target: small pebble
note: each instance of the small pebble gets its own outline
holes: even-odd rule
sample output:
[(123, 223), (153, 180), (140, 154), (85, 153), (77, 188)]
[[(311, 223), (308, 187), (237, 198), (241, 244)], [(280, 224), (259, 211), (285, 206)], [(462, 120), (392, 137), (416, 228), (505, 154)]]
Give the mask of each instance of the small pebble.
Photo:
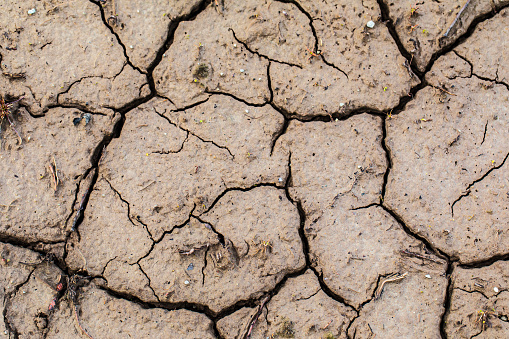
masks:
[(342, 107), (346, 104), (343, 103), (340, 103), (339, 106)]
[(233, 44), (233, 47), (237, 47), (237, 45), (235, 44)]
[(431, 275), (428, 274), (424, 276), (427, 277), (425, 278), (431, 279)]
[(187, 269), (187, 271), (193, 270), (194, 268), (194, 267), (193, 263), (190, 263)]
[(370, 20), (366, 25), (368, 28), (374, 28), (375, 24), (374, 22)]
[(500, 290), (496, 287), (493, 288), (493, 289), (495, 293), (498, 293), (499, 291)]
[(280, 177), (278, 180), (279, 182), (283, 182), (283, 178)]
[(31, 9), (27, 11), (29, 12), (26, 12), (30, 15), (32, 15), (36, 13), (36, 9), (34, 8)]
[(133, 45), (128, 46), (132, 49), (134, 48)]
[(240, 69), (240, 72), (244, 73), (242, 72), (246, 71), (244, 69)]
[(185, 281), (184, 282), (185, 285), (189, 285), (191, 283), (187, 280)]

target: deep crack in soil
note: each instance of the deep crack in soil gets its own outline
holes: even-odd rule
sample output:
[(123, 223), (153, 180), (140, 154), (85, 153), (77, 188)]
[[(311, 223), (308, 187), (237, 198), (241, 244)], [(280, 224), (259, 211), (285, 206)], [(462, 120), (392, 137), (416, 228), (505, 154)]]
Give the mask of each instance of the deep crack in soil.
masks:
[[(337, 1), (336, 8), (359, 11), (360, 25), (356, 17), (329, 16), (328, 7), (323, 5), (323, 11), (304, 1), (278, 1), (259, 4), (249, 0), (245, 5), (226, 1), (192, 1), (174, 6), (154, 0), (141, 2), (90, 0), (106, 29), (103, 39), (113, 47), (120, 46), (124, 61), (114, 74), (106, 72), (110, 64), (93, 65), (100, 73), (90, 71), (61, 85), (61, 90), (48, 95), (32, 85), (36, 82), (28, 69), (25, 77), (12, 77), (26, 65), (14, 63), (18, 44), (32, 45), (34, 23), (28, 21), (41, 13), (51, 18), (81, 10), (79, 5), (56, 1), (17, 13), (21, 29), (3, 31), (0, 59), (3, 71), (4, 97), (29, 96), (15, 109), (21, 112), (11, 125), (23, 126), (20, 144), (8, 127), (7, 115), (15, 112), (2, 110), (1, 146), (3, 197), (13, 197), (2, 203), (0, 278), (5, 335), (11, 338), (85, 336), (114, 337), (115, 329), (126, 329), (132, 336), (219, 337), (220, 338), (288, 337), (353, 338), (379, 336), (474, 337), (488, 331), (492, 337), (503, 337), (509, 332), (503, 315), (509, 305), (504, 297), (508, 281), (501, 273), (509, 257), (506, 238), (496, 238), (508, 232), (507, 151), (497, 151), (494, 140), (507, 140), (507, 115), (502, 112), (486, 118), (469, 113), (472, 124), (480, 119), (483, 149), (473, 155), (463, 150), (467, 160), (456, 160), (452, 168), (444, 162), (454, 144), (466, 142), (458, 138), (433, 148), (427, 145), (394, 142), (406, 132), (398, 127), (424, 96), (427, 104), (448, 105), (460, 111), (468, 104), (468, 82), (478, 81), (482, 92), (494, 89), (492, 98), (507, 97), (509, 70), (499, 58), (498, 64), (483, 64), (467, 54), (472, 49), (493, 53), (477, 35), (503, 25), (509, 3), (499, 2), (488, 12), (474, 1), (464, 14), (451, 6), (450, 12), (469, 23), (434, 50), (425, 50), (429, 58), (408, 49), (407, 37), (401, 35), (400, 22), (428, 17), (418, 7), (400, 17), (400, 9), (382, 0), (372, 1), (367, 6)], [(376, 277), (365, 292), (350, 283), (350, 273), (338, 287), (329, 273), (341, 268), (338, 262), (324, 260), (314, 243), (327, 236), (330, 226), (339, 234), (346, 225), (354, 225), (357, 234), (344, 234), (350, 255), (346, 264), (354, 276), (371, 256), (369, 242), (359, 238), (366, 229), (355, 217), (380, 209), (388, 218), (371, 222), (395, 225), (411, 240), (410, 250), (394, 247), (394, 259), (386, 264), (400, 272), (374, 272)], [(429, 160), (452, 172), (458, 161), (468, 175), (456, 177), (461, 194), (449, 204), (452, 217), (458, 219), (451, 229), (433, 229), (433, 213), (426, 225), (413, 215), (415, 206), (426, 206), (430, 191), (459, 190), (453, 183), (437, 187), (424, 180), (415, 195), (397, 182), (414, 152), (418, 157), (408, 168), (426, 156), (422, 151), (426, 147)], [(318, 149), (338, 152), (324, 142), (314, 150), (305, 142), (318, 138), (333, 123), (342, 132), (364, 139), (370, 136), (363, 114), (381, 121), (378, 132), (381, 136), (352, 162), (345, 161), (340, 154), (330, 159), (320, 155)], [(47, 151), (46, 146), (62, 139), (43, 139), (38, 131), (53, 136), (81, 129), (85, 134), (109, 118), (109, 125), (96, 134), (84, 151), (69, 156), (87, 158), (89, 162), (70, 178), (72, 162), (53, 155), (55, 193), (44, 180), (51, 180), (44, 164), (61, 144)], [(365, 61), (362, 53), (347, 61), (364, 69), (367, 78), (359, 82), (348, 64), (337, 64), (329, 44), (340, 45), (332, 33), (347, 29), (349, 38), (340, 43), (350, 46), (340, 53), (349, 58), (352, 49), (383, 43), (377, 37), (387, 33), (397, 62), (389, 72), (380, 60)], [(124, 75), (132, 70), (147, 81), (132, 80), (137, 94), (114, 102), (93, 97), (88, 80), (130, 83)], [(59, 293), (57, 277), (78, 275), (88, 283), (78, 288), (81, 311), (73, 323), (72, 311)], [(30, 208), (52, 214), (53, 205), (65, 206), (53, 233), (45, 233), (40, 219), (17, 205), (30, 204), (21, 191), (31, 192), (32, 197), (53, 195), (51, 198), (35, 199)], [(390, 306), (402, 306), (406, 324), (384, 324), (377, 316)], [(443, 112), (430, 113), (430, 117), (413, 116), (421, 131), (452, 132), (438, 125), (428, 128), (426, 124)], [(39, 264), (29, 271), (23, 264), (22, 257), (47, 258), (52, 253), (47, 274)], [(454, 57), (465, 62), (469, 72), (465, 77), (458, 64), (450, 66), (458, 75), (447, 75), (441, 60)], [(499, 230), (481, 240), (466, 224), (471, 221)], [(344, 84), (346, 93), (363, 92), (365, 98), (338, 102), (342, 93), (331, 87), (335, 82)], [(57, 125), (59, 109), (81, 115), (77, 124)], [(493, 307), (489, 326), (478, 327), (474, 312), (489, 312), (485, 307)], [(399, 72), (400, 84), (370, 82), (382, 74)], [(119, 234), (98, 234), (91, 225), (116, 223)], [(149, 236), (145, 244), (122, 244), (141, 228)], [(464, 295), (480, 294), (492, 304), (470, 301), (482, 310), (470, 310)], [(370, 99), (394, 90), (391, 105), (380, 106)], [(292, 155), (302, 154), (308, 166), (292, 168)], [(328, 316), (343, 320), (324, 320), (325, 310), (314, 312), (310, 310), (324, 303), (330, 306)], [(382, 280), (396, 273), (405, 274), (399, 282), (383, 286)], [(469, 255), (469, 250), (486, 242), (484, 256)], [(151, 319), (161, 319), (153, 330), (136, 328)], [(193, 25), (215, 22), (205, 36)], [(488, 151), (491, 163), (468, 163)], [(380, 153), (385, 163), (377, 174), (374, 153)], [(213, 290), (227, 296), (223, 305), (214, 302)], [(49, 302), (59, 294), (59, 310), (48, 309)], [(0, 5), (0, 12), (11, 13), (15, 2)], [(198, 271), (201, 288), (189, 293), (194, 287), (194, 271)], [(109, 201), (100, 181), (104, 180), (114, 195)], [(466, 246), (452, 252), (447, 245), (456, 241)], [(149, 117), (132, 127), (132, 121), (145, 112)], [(101, 320), (110, 319), (114, 331), (101, 327)], [(470, 283), (467, 272), (476, 272), (481, 280)], [(24, 152), (41, 153), (41, 157), (26, 160)], [(90, 306), (102, 301), (110, 306), (96, 310)], [(217, 41), (202, 43), (199, 39), (216, 35)], [(52, 42), (41, 43), (39, 50), (51, 50)], [(91, 99), (71, 98), (82, 90)], [(39, 180), (30, 180), (24, 169), (34, 168), (32, 176)], [(413, 253), (414, 259), (402, 259), (401, 252)], [(120, 308), (125, 315), (119, 316), (107, 308)], [(419, 289), (423, 295), (401, 299)], [(376, 26), (372, 33), (366, 24), (370, 18)], [(436, 258), (426, 264), (420, 253)], [(336, 251), (333, 239), (327, 244), (329, 251)], [(139, 26), (139, 20), (154, 23), (149, 27)], [(438, 96), (428, 94), (432, 88), (443, 92)], [(454, 211), (456, 204), (464, 209), (456, 217)], [(203, 66), (198, 74), (190, 62)], [(326, 78), (333, 69), (339, 73), (334, 78)], [(123, 157), (133, 167), (121, 167)], [(159, 33), (157, 41), (145, 38)], [(162, 117), (171, 129), (158, 123)], [(162, 328), (164, 322), (178, 329)], [(17, 309), (30, 309), (24, 316)], [(298, 309), (310, 307), (307, 315)], [(303, 126), (319, 126), (306, 131)], [(40, 73), (48, 72), (42, 63)], [(108, 212), (119, 216), (115, 221)], [(132, 188), (143, 185), (136, 193)]]

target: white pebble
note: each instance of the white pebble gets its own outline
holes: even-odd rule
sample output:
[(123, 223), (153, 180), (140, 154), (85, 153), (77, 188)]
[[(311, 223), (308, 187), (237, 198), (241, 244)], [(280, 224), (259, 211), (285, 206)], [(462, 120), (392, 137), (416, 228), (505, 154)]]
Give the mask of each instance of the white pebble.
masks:
[(249, 113), (249, 110), (247, 109), (244, 111), (247, 113)]
[(495, 293), (498, 293), (499, 291), (500, 290), (496, 287), (493, 288), (493, 289)]
[(425, 278), (431, 279), (431, 275), (428, 274), (424, 276), (427, 277)]
[(30, 15), (32, 15), (36, 13), (36, 9), (34, 8), (31, 9), (27, 11), (29, 12), (26, 12)]
[(368, 28), (374, 28), (375, 24), (374, 22), (370, 20), (366, 25)]
[(189, 285), (191, 283), (187, 280), (185, 281), (184, 282), (185, 285)]
[(342, 107), (346, 104), (343, 103), (340, 103), (339, 106)]
[(224, 76), (224, 73), (222, 72), (221, 71), (220, 76)]
[(134, 48), (133, 45), (128, 46), (132, 49)]
[(233, 47), (237, 47), (237, 45), (235, 44), (233, 44)]
[(280, 177), (278, 180), (280, 181), (278, 182), (283, 182), (283, 178)]
[(261, 79), (263, 78), (259, 78), (259, 81), (263, 80)]
[(246, 71), (244, 69), (240, 69), (240, 72), (244, 73), (242, 72)]

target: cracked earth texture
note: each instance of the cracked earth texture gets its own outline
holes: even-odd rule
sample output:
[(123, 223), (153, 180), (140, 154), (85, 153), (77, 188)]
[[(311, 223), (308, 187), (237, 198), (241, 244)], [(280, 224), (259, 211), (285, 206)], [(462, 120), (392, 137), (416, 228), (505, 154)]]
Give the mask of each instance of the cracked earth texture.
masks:
[(0, 338), (410, 338), (509, 338), (509, 1), (436, 1), (178, 0), (64, 0), (22, 1), (7, 0), (0, 2), (0, 93), (3, 103), (0, 136)]

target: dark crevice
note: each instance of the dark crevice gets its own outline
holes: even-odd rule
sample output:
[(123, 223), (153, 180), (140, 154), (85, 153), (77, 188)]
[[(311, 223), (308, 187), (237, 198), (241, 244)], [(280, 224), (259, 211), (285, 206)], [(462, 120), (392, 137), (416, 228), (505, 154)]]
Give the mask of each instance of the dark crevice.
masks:
[(495, 262), (502, 261), (509, 261), (509, 253), (504, 253), (506, 254), (501, 254), (495, 255), (485, 260), (475, 261), (474, 261), (467, 263), (462, 263), (458, 265), (460, 268), (467, 269), (476, 269), (481, 268), (488, 267), (495, 263)]
[(454, 268), (453, 262), (448, 261), (446, 273), (447, 283), (444, 305), (444, 311), (440, 318), (440, 326), (439, 324), (441, 339), (447, 339), (446, 326), (447, 319), (451, 309), (452, 299), (453, 285), (452, 278), (451, 278)]
[(155, 291), (152, 287), (151, 280), (150, 278), (143, 269), (139, 263), (138, 261), (136, 264), (144, 276), (147, 278), (148, 282), (148, 286), (159, 303), (160, 301), (159, 296), (157, 295)]
[(26, 239), (16, 237), (9, 234), (3, 234), (0, 231), (0, 242), (27, 249), (38, 253), (42, 255), (47, 254), (43, 251), (38, 249), (45, 246), (43, 245), (58, 245), (64, 243), (65, 239), (52, 241), (26, 241)]
[(412, 55), (404, 46), (397, 32), (393, 21), (390, 15), (390, 11), (388, 5), (382, 0), (377, 0), (380, 10), (381, 16), (381, 20), (386, 26), (389, 32), (397, 46), (400, 53), (409, 63), (409, 67), (411, 68), (412, 72), (416, 74), (422, 82), (424, 75), (427, 71), (420, 72)]
[(58, 93), (56, 99), (57, 105), (66, 105), (59, 102), (60, 96), (64, 94), (68, 94), (72, 87), (82, 82), (83, 80), (88, 79), (94, 78), (105, 79), (113, 80), (124, 71), (125, 67), (129, 64), (127, 63), (128, 62), (124, 63), (119, 72), (111, 77), (106, 77), (102, 75), (93, 75), (85, 76), (73, 82), (63, 91)]
[(205, 250), (204, 259), (204, 264), (201, 271), (202, 277), (202, 286), (204, 286), (205, 282), (205, 271), (208, 265), (208, 260), (207, 258), (209, 251), (210, 248), (208, 246)]
[(473, 64), (465, 57), (460, 54), (455, 50), (452, 50), (453, 53), (458, 57), (464, 61), (469, 65), (470, 69), (470, 77), (472, 76), (473, 72)]
[(484, 298), (488, 300), (490, 298), (487, 296), (483, 293), (481, 291), (475, 290), (470, 291), (468, 290), (462, 289), (464, 288), (455, 287), (454, 290), (458, 290), (469, 294), (479, 294), (483, 296)]
[(302, 247), (306, 263), (306, 265), (301, 274), (303, 274), (309, 268), (316, 276), (320, 286), (321, 290), (328, 296), (332, 299), (341, 303), (346, 306), (350, 307), (353, 311), (357, 309), (351, 305), (343, 298), (332, 291), (325, 283), (323, 278), (323, 274), (319, 272), (313, 265), (310, 256), (309, 242), (305, 234), (305, 226), (307, 218), (306, 214), (302, 206), (301, 202), (292, 198), (290, 194), (289, 189), (293, 184), (292, 177), (291, 158), (291, 154), (290, 152), (288, 163), (289, 173), (285, 185), (285, 191), (287, 199), (295, 205), (299, 213), (300, 223), (298, 231), (300, 239), (301, 239)]
[(100, 272), (100, 277), (103, 277), (104, 275), (104, 273), (109, 264), (118, 258), (118, 256), (116, 256), (112, 258), (107, 261), (103, 268), (101, 274)]
[[(213, 209), (220, 199), (224, 197), (228, 192), (235, 191), (247, 192), (259, 187), (273, 187), (277, 189), (282, 189), (284, 188), (279, 185), (274, 183), (258, 183), (251, 186), (243, 188), (244, 187), (228, 187), (220, 194), (216, 197), (212, 203), (205, 211), (201, 212), (200, 211), (200, 215), (203, 215), (207, 213), (212, 209)], [(199, 215), (193, 215), (193, 217), (199, 217)]]
[(469, 195), (471, 193), (470, 189), (477, 183), (485, 179), (491, 172), (500, 168), (504, 165), (509, 156), (509, 152), (504, 158), (504, 159), (500, 165), (492, 167), (483, 175), (479, 178), (475, 180), (467, 186), (464, 193), (454, 201), (451, 205), (451, 212), (453, 218), (454, 216), (454, 208), (455, 204), (465, 197)]
[(127, 63), (128, 64), (134, 69), (135, 69), (141, 73), (146, 73), (136, 66), (131, 62), (127, 53), (127, 49), (126, 47), (121, 40), (119, 36), (114, 30), (112, 26), (108, 23), (108, 21), (105, 16), (104, 10), (101, 4), (101, 0), (88, 0), (92, 3), (98, 6), (100, 13), (101, 18), (104, 24), (109, 30), (112, 35), (115, 36), (117, 42), (121, 47), (123, 51), (124, 57)]
[(394, 218), (401, 227), (407, 234), (413, 238), (418, 240), (424, 244), (429, 253), (433, 253), (440, 258), (445, 260), (449, 263), (456, 258), (452, 258), (446, 253), (440, 249), (432, 245), (430, 241), (423, 236), (418, 234), (409, 228), (403, 220), (401, 216), (400, 216), (395, 212), (384, 204), (380, 204), (378, 205)]
[[(56, 104), (52, 104), (47, 106), (48, 110), (56, 108), (73, 109), (79, 110), (83, 113), (87, 113), (92, 115), (107, 116), (107, 114), (100, 112), (94, 111), (85, 105), (79, 104), (80, 103), (76, 103), (66, 104), (58, 103)], [(42, 115), (40, 116), (34, 116), (37, 118), (43, 117), (46, 115)]]
[(318, 35), (314, 26), (313, 23), (315, 19), (306, 11), (304, 9), (297, 1), (291, 0), (276, 0), (279, 2), (292, 4), (298, 8), (300, 12), (301, 12), (307, 17), (309, 21), (309, 25), (315, 41), (314, 43), (312, 56), (315, 55), (321, 58), (321, 59), (326, 65), (335, 69), (343, 74), (349, 80), (348, 74), (343, 70), (334, 64), (327, 61), (324, 55), (317, 52), (321, 49), (319, 49), (319, 40)]
[(182, 151), (186, 142), (189, 140), (189, 132), (187, 132), (186, 135), (186, 137), (183, 142), (182, 141), (180, 148), (175, 151), (154, 151), (151, 153), (156, 154), (164, 155), (171, 154), (176, 154)]
[(499, 81), (496, 79), (490, 79), (490, 78), (478, 75), (476, 73), (472, 73), (472, 76), (474, 76), (484, 81), (492, 82), (496, 84), (504, 86), (509, 92), (509, 85), (504, 82), (500, 81)]
[[(198, 101), (192, 104), (179, 108), (172, 110), (170, 110), (170, 113), (176, 112), (180, 112), (185, 111), (189, 109), (191, 109), (200, 105), (207, 102), (210, 98), (210, 96), (206, 98), (206, 99)], [(169, 101), (173, 104), (173, 101), (168, 98), (164, 97), (165, 96), (158, 95), (158, 97), (160, 97)]]
[(170, 231), (164, 231), (158, 239), (153, 239), (153, 241), (150, 248), (147, 252), (147, 253), (142, 256), (138, 259), (136, 263), (140, 264), (140, 261), (144, 259), (150, 255), (154, 249), (156, 245), (160, 243), (164, 238), (167, 234), (171, 234), (175, 229), (179, 229), (182, 228), (187, 225), (190, 221), (193, 212), (196, 207), (196, 204), (194, 204), (193, 208), (190, 212), (188, 218), (182, 223), (178, 225), (173, 226)]
[[(131, 212), (130, 203), (122, 197), (122, 196), (113, 186), (108, 179), (107, 179), (103, 177), (102, 179), (103, 179), (107, 182), (110, 187), (110, 188), (118, 197), (122, 202), (126, 204), (127, 208), (127, 216), (130, 222), (133, 226), (138, 227), (138, 226), (131, 218)], [(153, 237), (151, 233), (146, 224), (144, 224), (138, 217), (137, 221), (141, 224), (143, 225), (151, 240), (154, 241)]]
[(224, 247), (226, 246), (225, 236), (221, 233), (217, 231), (216, 227), (209, 222), (200, 218), (199, 216), (191, 215), (191, 217), (197, 220), (201, 223), (207, 225), (207, 229), (208, 227), (212, 232), (216, 234), (221, 245)]
[(348, 210), (350, 211), (354, 211), (366, 209), (370, 208), (374, 206), (379, 206), (379, 203), (373, 203), (363, 206), (352, 208)]
[[(201, 137), (189, 130), (173, 122), (170, 118), (165, 115), (166, 111), (161, 113), (159, 112), (154, 108), (154, 111), (161, 117), (166, 120), (172, 125), (183, 131), (187, 132), (188, 136), (190, 134), (197, 138), (201, 141), (205, 143), (210, 143), (217, 147), (217, 148), (226, 150), (234, 161), (235, 157), (229, 149), (225, 146), (218, 145), (218, 144), (211, 140), (207, 140)], [(187, 135), (186, 140), (188, 137)]]
[(213, 95), (221, 95), (230, 97), (248, 106), (257, 107), (262, 107), (266, 106), (268, 102), (267, 101), (262, 103), (256, 104), (258, 103), (251, 103), (230, 93), (218, 91), (210, 90), (206, 89), (205, 92), (205, 93)]
[(381, 145), (385, 153), (387, 165), (386, 170), (384, 174), (380, 200), (380, 203), (383, 204), (387, 188), (389, 175), (393, 165), (391, 151), (387, 144), (387, 121), (388, 117), (386, 115), (382, 121), (382, 136)]
[(234, 30), (231, 28), (227, 29), (232, 32), (233, 36), (236, 41), (244, 46), (249, 52), (267, 60), (270, 62), (274, 62), (287, 65), (292, 67), (296, 67), (301, 69), (303, 68), (299, 65), (288, 62), (276, 60), (269, 57), (251, 49), (247, 44), (247, 43), (238, 39), (236, 35)]
[(269, 60), (269, 62), (267, 66), (267, 84), (269, 91), (269, 101), (267, 102), (271, 103), (273, 102), (274, 96), (272, 85), (272, 81), (270, 73), (270, 68), (272, 64)]
[(274, 155), (273, 154), (276, 143), (279, 139), (281, 136), (285, 134), (288, 128), (290, 120), (283, 116), (284, 120), (282, 125), (280, 129), (279, 129), (272, 139), (271, 144), (270, 156)]
[(212, 320), (216, 318), (216, 313), (210, 309), (207, 305), (195, 303), (183, 302), (172, 303), (166, 302), (147, 302), (142, 300), (136, 296), (125, 293), (118, 292), (107, 287), (98, 285), (98, 288), (104, 291), (114, 298), (120, 299), (128, 301), (135, 303), (144, 309), (155, 309), (178, 310), (183, 309), (204, 314)]
[(9, 338), (17, 339), (19, 338), (19, 334), (17, 330), (14, 325), (10, 322), (8, 318), (7, 313), (10, 307), (11, 298), (18, 293), (19, 289), (23, 286), (28, 283), (35, 269), (32, 269), (25, 280), (18, 285), (11, 291), (5, 294), (3, 299), (3, 316), (5, 327), (9, 335)]
[(488, 124), (489, 122), (487, 121), (485, 125), (483, 136), (483, 137), (482, 141), (480, 145), (482, 145), (484, 143), (486, 136)]
[(347, 79), (348, 81), (349, 79), (349, 77), (347, 73), (334, 64), (326, 60), (324, 55), (322, 54), (320, 54), (320, 56), (323, 62), (330, 67), (331, 67), (342, 73)]
[(156, 56), (152, 62), (147, 69), (147, 72), (151, 81), (151, 92), (156, 93), (155, 87), (152, 75), (155, 68), (159, 65), (162, 60), (163, 56), (169, 48), (170, 48), (174, 41), (176, 31), (181, 22), (189, 21), (193, 21), (199, 14), (205, 10), (208, 4), (210, 4), (211, 0), (204, 0), (194, 5), (190, 10), (188, 14), (176, 18), (171, 21), (168, 27), (168, 33), (165, 41), (156, 54)]

